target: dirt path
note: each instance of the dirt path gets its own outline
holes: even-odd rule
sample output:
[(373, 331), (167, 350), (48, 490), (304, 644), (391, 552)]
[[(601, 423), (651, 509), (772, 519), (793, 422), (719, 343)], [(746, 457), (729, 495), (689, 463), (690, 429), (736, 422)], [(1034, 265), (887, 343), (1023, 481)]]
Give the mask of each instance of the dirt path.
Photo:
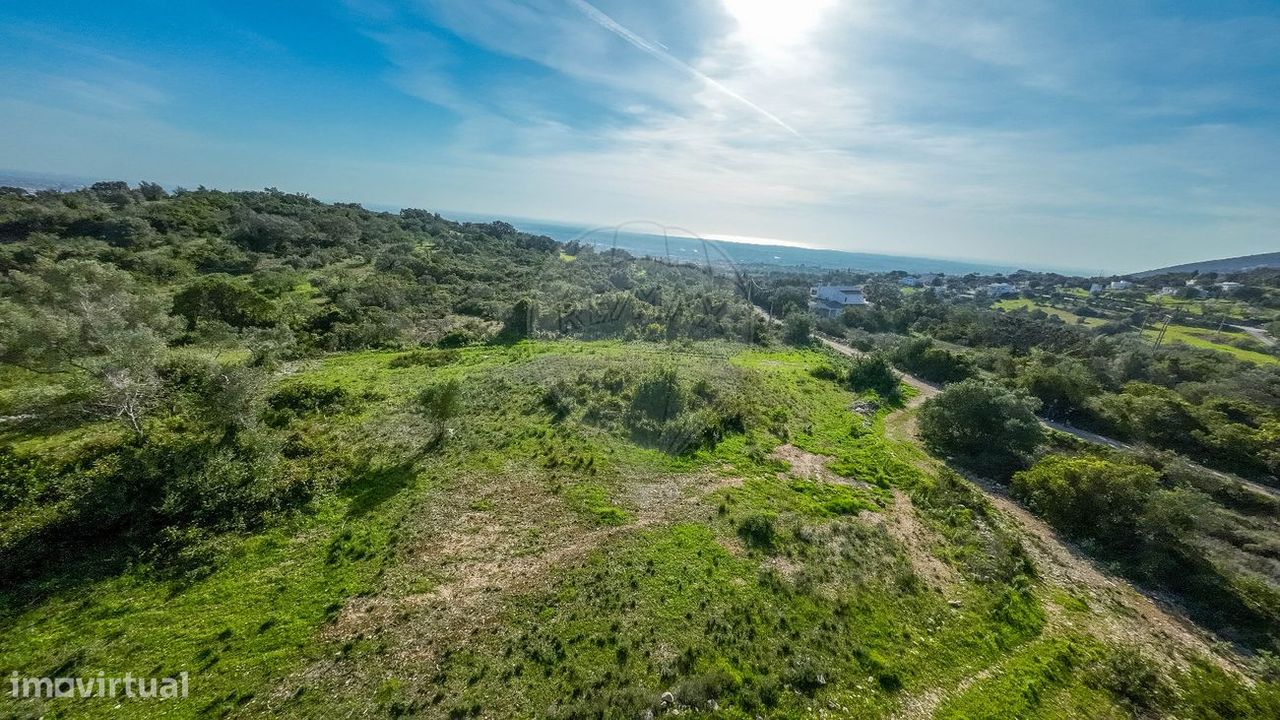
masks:
[[(1155, 595), (1143, 593), (1125, 580), (1099, 569), (1089, 558), (1063, 539), (1049, 526), (1010, 498), (1003, 487), (967, 473), (961, 473), (982, 491), (1003, 516), (1013, 523), (1044, 582), (1041, 594), (1046, 613), (1046, 630), (1065, 629), (1111, 641), (1141, 646), (1149, 656), (1183, 668), (1197, 657), (1207, 657), (1227, 671), (1239, 671), (1238, 658), (1225, 656), (1215, 647), (1215, 639)], [(896, 716), (904, 719), (931, 717), (943, 703), (1002, 670), (1001, 662), (972, 674), (954, 686), (933, 688), (906, 699)], [(919, 444), (914, 411), (928, 399), (940, 393), (939, 387), (904, 373), (903, 381), (919, 391), (904, 407), (886, 416), (886, 435), (895, 441)], [(1126, 447), (1116, 441), (1073, 428), (1045, 422), (1050, 426), (1086, 440), (1116, 447)], [(825, 345), (845, 356), (857, 357), (863, 353), (825, 337), (818, 338)], [(916, 463), (927, 472), (938, 472), (944, 464), (923, 455)], [(1061, 603), (1068, 598), (1081, 602), (1084, 609), (1068, 609)], [(1274, 494), (1271, 489), (1241, 480), (1255, 491)]]
[[(1046, 427), (1052, 430), (1069, 434), (1087, 442), (1122, 450), (1132, 450), (1134, 446), (1127, 443), (1063, 423), (1042, 417), (1040, 421)], [(1203, 466), (1187, 458), (1182, 458), (1199, 471), (1213, 475), (1225, 481), (1233, 482), (1255, 493), (1280, 499), (1280, 489), (1267, 486), (1251, 480), (1226, 473)], [(940, 393), (941, 389), (936, 385), (909, 374), (899, 371), (903, 382), (916, 389), (918, 393), (907, 404), (905, 409), (911, 409), (928, 399)], [(862, 357), (863, 353), (845, 344), (827, 337), (815, 334), (816, 338), (826, 346), (839, 353), (851, 357)], [(914, 433), (914, 421), (910, 421), (905, 424)]]

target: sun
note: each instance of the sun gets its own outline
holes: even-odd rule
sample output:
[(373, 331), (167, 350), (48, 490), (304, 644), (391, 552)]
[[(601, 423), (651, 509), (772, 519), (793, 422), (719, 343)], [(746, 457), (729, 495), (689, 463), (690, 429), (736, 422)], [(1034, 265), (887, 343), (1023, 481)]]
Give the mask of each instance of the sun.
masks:
[(835, 0), (722, 0), (725, 8), (737, 23), (737, 34), (740, 40), (761, 52), (787, 49), (803, 42), (819, 27), (825, 12), (835, 4)]

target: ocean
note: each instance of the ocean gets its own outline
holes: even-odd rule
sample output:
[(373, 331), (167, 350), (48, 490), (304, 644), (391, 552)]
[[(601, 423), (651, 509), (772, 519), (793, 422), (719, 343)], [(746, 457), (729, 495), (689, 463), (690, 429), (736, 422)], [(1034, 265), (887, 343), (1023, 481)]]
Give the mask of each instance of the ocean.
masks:
[[(496, 219), (504, 221), (525, 232), (547, 236), (562, 242), (576, 241), (594, 246), (598, 252), (618, 247), (633, 255), (723, 267), (731, 266), (758, 270), (771, 267), (801, 271), (848, 271), (879, 272), (902, 271), (912, 274), (933, 273), (950, 275), (981, 274), (1008, 274), (1021, 268), (1015, 266), (973, 261), (906, 256), (693, 238), (656, 232), (639, 232), (611, 227), (599, 227), (517, 218), (506, 218), (469, 213), (440, 211), (444, 217), (469, 222), (488, 222)], [(1050, 268), (1026, 268), (1046, 270)]]

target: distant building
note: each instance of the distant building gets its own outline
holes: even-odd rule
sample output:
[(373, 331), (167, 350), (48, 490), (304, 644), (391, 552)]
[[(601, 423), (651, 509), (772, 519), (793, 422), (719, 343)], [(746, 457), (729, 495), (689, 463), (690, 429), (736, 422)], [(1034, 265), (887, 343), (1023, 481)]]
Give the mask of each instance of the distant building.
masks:
[(838, 317), (843, 311), (845, 307), (868, 305), (862, 286), (818, 286), (810, 288), (810, 296), (809, 309), (819, 315), (827, 317)]
[(1231, 294), (1237, 291), (1243, 287), (1242, 283), (1234, 282), (1223, 282), (1218, 285), (1223, 294)]
[(1104, 286), (1099, 283), (1093, 283), (1090, 288), (1089, 293), (1093, 295), (1099, 294), (1104, 291)]
[(1013, 284), (1005, 282), (1006, 283), (990, 283), (984, 288), (989, 295), (997, 297), (1016, 294), (1018, 293), (1018, 288)]
[(1160, 289), (1156, 294), (1159, 296), (1173, 296), (1177, 294), (1181, 289), (1176, 287), (1170, 286), (1165, 286)]
[(908, 276), (899, 280), (900, 284), (907, 287), (925, 287), (933, 285), (939, 277), (938, 275), (922, 275), (920, 276)]
[(1133, 282), (1125, 280), (1115, 280), (1110, 283), (1108, 287), (1111, 290), (1116, 291), (1120, 291), (1132, 289), (1134, 286)]

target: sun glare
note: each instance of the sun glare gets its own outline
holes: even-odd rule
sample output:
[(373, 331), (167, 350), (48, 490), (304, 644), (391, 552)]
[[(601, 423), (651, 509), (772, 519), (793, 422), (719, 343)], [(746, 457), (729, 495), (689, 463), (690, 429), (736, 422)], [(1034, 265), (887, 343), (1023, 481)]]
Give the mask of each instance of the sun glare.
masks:
[(819, 25), (825, 12), (834, 4), (834, 0), (723, 0), (724, 6), (737, 22), (739, 36), (746, 43), (761, 51), (779, 50), (793, 46), (805, 40)]

